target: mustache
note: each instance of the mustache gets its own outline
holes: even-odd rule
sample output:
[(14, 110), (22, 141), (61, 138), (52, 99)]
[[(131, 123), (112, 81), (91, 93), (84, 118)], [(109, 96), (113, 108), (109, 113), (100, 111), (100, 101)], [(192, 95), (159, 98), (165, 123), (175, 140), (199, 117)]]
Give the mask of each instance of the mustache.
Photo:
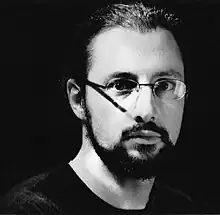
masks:
[(139, 124), (130, 128), (131, 129), (126, 129), (126, 130), (122, 132), (122, 141), (126, 139), (134, 133), (139, 132), (145, 130), (147, 130), (155, 132), (161, 135), (161, 140), (165, 143), (169, 145), (172, 145), (172, 143), (169, 137), (168, 131), (164, 128), (155, 124), (155, 123), (150, 121), (150, 122)]

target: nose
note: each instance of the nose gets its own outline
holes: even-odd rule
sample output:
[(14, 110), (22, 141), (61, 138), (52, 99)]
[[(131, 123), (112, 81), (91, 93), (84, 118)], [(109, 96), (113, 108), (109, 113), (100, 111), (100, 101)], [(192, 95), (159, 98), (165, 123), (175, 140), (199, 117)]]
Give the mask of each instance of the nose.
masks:
[(133, 107), (134, 107), (132, 111), (131, 109), (131, 113), (133, 117), (133, 118), (140, 122), (141, 121), (147, 122), (150, 121), (154, 121), (156, 117), (156, 112), (155, 101), (153, 93), (150, 87), (141, 87), (139, 91)]

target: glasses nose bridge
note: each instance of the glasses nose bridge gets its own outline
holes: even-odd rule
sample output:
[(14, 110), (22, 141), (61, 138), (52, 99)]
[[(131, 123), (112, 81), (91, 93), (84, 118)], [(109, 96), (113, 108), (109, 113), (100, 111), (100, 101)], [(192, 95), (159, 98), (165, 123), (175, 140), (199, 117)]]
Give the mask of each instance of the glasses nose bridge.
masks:
[(151, 88), (153, 95), (154, 93), (154, 84), (148, 83), (150, 84), (142, 84), (138, 83), (138, 93), (140, 90), (141, 89), (144, 87), (148, 87), (146, 86), (150, 87), (150, 90)]

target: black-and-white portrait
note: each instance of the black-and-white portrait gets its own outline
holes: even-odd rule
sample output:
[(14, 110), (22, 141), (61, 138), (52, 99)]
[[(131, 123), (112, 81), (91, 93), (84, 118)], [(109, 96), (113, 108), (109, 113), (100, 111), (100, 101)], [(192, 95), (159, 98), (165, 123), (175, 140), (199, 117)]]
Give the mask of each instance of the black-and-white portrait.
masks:
[[(218, 76), (219, 66), (219, 17), (220, 3), (206, 0), (197, 0), (131, 1), (127, 0), (113, 1), (52, 1), (34, 0), (29, 2), (4, 5), (3, 21), (6, 28), (4, 41), (6, 49), (4, 64), (11, 77), (5, 81), (10, 92), (9, 98), (13, 102), (7, 138), (3, 142), (1, 162), (0, 213), (9, 214), (94, 214), (99, 215), (112, 214), (187, 214), (220, 213), (219, 176), (218, 104), (219, 90)], [(15, 81), (16, 85), (10, 84), (10, 79)]]

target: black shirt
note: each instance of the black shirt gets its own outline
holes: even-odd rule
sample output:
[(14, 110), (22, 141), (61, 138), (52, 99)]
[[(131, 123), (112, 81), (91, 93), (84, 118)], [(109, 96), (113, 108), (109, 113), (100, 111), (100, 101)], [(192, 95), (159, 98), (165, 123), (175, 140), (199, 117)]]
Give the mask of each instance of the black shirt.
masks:
[(169, 186), (155, 180), (155, 181), (150, 194), (149, 200), (144, 210), (129, 210), (117, 209), (104, 201), (97, 196), (86, 186), (72, 169), (69, 164), (65, 164), (54, 170), (38, 175), (27, 180), (11, 189), (3, 199), (0, 213), (31, 214), (79, 214), (88, 215), (97, 214), (95, 215), (104, 214), (131, 214), (168, 213), (195, 213), (195, 209), (193, 203), (189, 197), (178, 190), (174, 189)]

